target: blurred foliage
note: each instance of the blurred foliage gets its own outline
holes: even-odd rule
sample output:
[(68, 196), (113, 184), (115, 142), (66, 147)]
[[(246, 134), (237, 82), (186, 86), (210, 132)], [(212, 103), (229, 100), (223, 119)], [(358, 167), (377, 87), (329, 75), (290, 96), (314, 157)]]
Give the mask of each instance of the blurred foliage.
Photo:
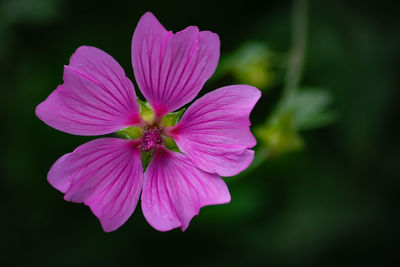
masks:
[(282, 155), (289, 152), (297, 151), (303, 148), (304, 142), (299, 135), (296, 126), (296, 114), (291, 112), (285, 111), (272, 116), (265, 124), (259, 127), (255, 130), (256, 137), (265, 145), (269, 152), (268, 156), (275, 156)]
[[(86, 266), (90, 265), (137, 266), (181, 265), (186, 266), (240, 266), (257, 265), (292, 266), (389, 265), (397, 265), (399, 237), (398, 218), (398, 164), (400, 148), (397, 126), (398, 117), (400, 44), (398, 10), (393, 1), (346, 1), (342, 0), (310, 1), (308, 47), (302, 84), (311, 88), (300, 88), (292, 109), (282, 113), (276, 112), (280, 98), (287, 51), (290, 46), (291, 1), (237, 1), (168, 2), (164, 1), (100, 1), (2, 0), (0, 4), (0, 64), (2, 133), (0, 167), (0, 203), (3, 216), (0, 222), (0, 266)], [(235, 55), (247, 54), (239, 50), (250, 40), (257, 40), (256, 54), (261, 55), (243, 63), (243, 74), (235, 74), (234, 68), (209, 81), (201, 93), (232, 83), (264, 83), (263, 95), (252, 114), (252, 124), (262, 132), (260, 139), (267, 143), (278, 139), (276, 151), (285, 151), (279, 146), (293, 147), (297, 136), (305, 146), (296, 152), (272, 157), (239, 178), (226, 178), (232, 197), (231, 204), (203, 208), (184, 234), (177, 230), (165, 233), (157, 232), (147, 224), (138, 206), (131, 219), (116, 232), (105, 234), (96, 219), (85, 206), (64, 201), (61, 193), (51, 187), (46, 180), (46, 174), (56, 159), (92, 138), (71, 135), (51, 129), (34, 116), (34, 110), (62, 81), (63, 66), (79, 45), (93, 45), (111, 54), (124, 68), (128, 76), (133, 79), (130, 60), (130, 42), (135, 25), (142, 14), (151, 10), (168, 29), (179, 30), (188, 25), (198, 25), (201, 29), (217, 32), (221, 40), (221, 62), (217, 71)], [(259, 143), (256, 155), (266, 146)], [(265, 130), (271, 137), (264, 139)]]
[(36, 1), (26, 0), (4, 0), (0, 2), (0, 9), (2, 12), (2, 20), (11, 23), (31, 22), (35, 23), (48, 21), (56, 17), (58, 11), (60, 7), (60, 0), (40, 0)]
[(262, 90), (266, 90), (271, 88), (281, 82), (283, 72), (286, 58), (285, 58), (280, 54), (272, 52), (264, 42), (253, 42), (255, 41), (245, 43), (232, 53), (230, 55), (222, 57), (217, 72), (213, 78), (215, 79), (227, 74), (232, 75), (237, 82), (241, 84), (250, 84)]
[(325, 126), (331, 123), (335, 120), (336, 116), (335, 112), (331, 110), (328, 110), (329, 105), (332, 104), (332, 95), (328, 90), (324, 89), (319, 90), (315, 89), (301, 88), (295, 96), (288, 109), (294, 113), (294, 122), (297, 129), (302, 130), (312, 129), (320, 127)]
[(266, 147), (269, 152), (268, 156), (275, 156), (282, 155), (287, 153), (301, 150), (304, 146), (304, 142), (298, 133), (301, 131), (322, 127), (334, 122), (336, 115), (334, 111), (327, 109), (332, 102), (332, 96), (328, 90), (322, 90), (302, 88), (294, 96), (288, 105), (284, 105), (278, 106), (276, 111), (271, 114), (267, 119), (265, 123), (255, 129), (256, 136)]

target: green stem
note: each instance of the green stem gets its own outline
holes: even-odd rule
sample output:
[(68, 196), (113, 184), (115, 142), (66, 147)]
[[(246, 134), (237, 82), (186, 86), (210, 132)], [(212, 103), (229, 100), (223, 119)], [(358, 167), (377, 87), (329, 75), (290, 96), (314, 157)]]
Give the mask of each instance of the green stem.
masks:
[[(277, 109), (283, 110), (289, 106), (293, 100), (300, 82), (304, 64), (305, 51), (307, 38), (307, 0), (293, 0), (292, 39), (292, 46), (289, 53), (288, 66), (286, 77), (283, 89), (283, 93), (279, 108)], [(258, 167), (266, 160), (270, 153), (267, 148), (260, 147), (256, 152), (254, 160), (247, 170), (238, 175), (240, 177), (244, 176)]]
[(293, 16), (292, 25), (293, 29), (292, 34), (292, 47), (289, 54), (288, 64), (288, 68), (285, 81), (283, 92), (282, 102), (282, 108), (286, 107), (290, 105), (295, 95), (300, 82), (303, 70), (305, 53), (307, 38), (307, 0), (294, 0), (293, 5)]

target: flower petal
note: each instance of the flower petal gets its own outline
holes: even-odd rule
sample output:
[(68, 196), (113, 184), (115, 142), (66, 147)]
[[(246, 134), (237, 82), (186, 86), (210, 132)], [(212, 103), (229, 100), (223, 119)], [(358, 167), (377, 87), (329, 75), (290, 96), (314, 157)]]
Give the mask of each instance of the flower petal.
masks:
[(140, 119), (140, 114), (133, 85), (126, 76), (122, 68), (110, 55), (99, 49), (92, 47), (82, 46), (72, 55), (69, 66), (65, 66), (64, 73), (64, 84), (60, 85), (46, 100), (37, 106), (36, 111), (36, 115), (43, 121), (50, 126), (58, 130), (73, 134), (82, 135), (98, 135), (107, 134), (132, 125), (139, 123)]
[(113, 231), (120, 227), (132, 214), (137, 204), (141, 189), (143, 180), (143, 173), (140, 152), (136, 147), (135, 141), (131, 141), (114, 138), (103, 138), (91, 141), (80, 146), (72, 152), (61, 157), (51, 168), (48, 175), (48, 182), (57, 189), (65, 194), (65, 199), (72, 202), (83, 203), (89, 206), (92, 211), (100, 221), (105, 232)]
[(179, 123), (170, 130), (170, 133), (176, 142), (180, 150), (198, 167), (205, 171), (215, 173), (222, 176), (232, 176), (237, 174), (248, 167), (252, 161), (255, 153), (247, 148), (255, 147), (256, 141), (250, 130), (249, 126), (251, 125), (249, 117), (251, 111), (261, 95), (260, 91), (254, 87), (246, 85), (234, 85), (224, 87), (216, 90), (205, 95), (193, 103), (184, 114)]
[(179, 108), (194, 99), (206, 81), (211, 77), (215, 70), (219, 59), (220, 42), (217, 34), (207, 31), (199, 31), (197, 27), (191, 26), (175, 34), (166, 30), (154, 16), (153, 14), (148, 12), (142, 16), (137, 26), (133, 36), (132, 45), (132, 62), (136, 80), (142, 93), (152, 106), (155, 111), (157, 116), (160, 117)]
[(205, 172), (192, 165), (192, 164), (182, 153), (167, 151), (156, 154), (154, 159), (150, 163), (146, 170), (141, 200), (143, 213), (149, 224), (159, 231), (167, 231), (180, 226), (183, 231), (187, 228), (192, 218), (199, 213), (200, 208), (207, 205), (222, 204), (230, 202), (230, 196), (229, 191), (224, 181), (217, 175)]

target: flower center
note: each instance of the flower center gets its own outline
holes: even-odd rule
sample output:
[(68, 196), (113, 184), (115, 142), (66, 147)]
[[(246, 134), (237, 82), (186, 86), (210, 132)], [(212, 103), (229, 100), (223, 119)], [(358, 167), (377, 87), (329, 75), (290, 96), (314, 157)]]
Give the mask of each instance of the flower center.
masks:
[(161, 136), (161, 130), (158, 128), (150, 128), (146, 130), (145, 130), (143, 134), (141, 139), (141, 143), (139, 147), (143, 150), (141, 151), (149, 152), (152, 154), (154, 151), (160, 149), (163, 145), (163, 140)]

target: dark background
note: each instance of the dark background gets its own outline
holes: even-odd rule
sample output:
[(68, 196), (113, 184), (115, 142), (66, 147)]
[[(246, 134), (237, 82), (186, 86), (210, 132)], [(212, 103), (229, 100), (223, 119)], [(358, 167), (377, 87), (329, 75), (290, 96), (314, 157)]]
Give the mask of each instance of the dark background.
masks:
[[(328, 126), (300, 133), (306, 146), (300, 151), (269, 159), (255, 170), (237, 178), (226, 178), (232, 197), (229, 205), (206, 207), (192, 221), (187, 231), (182, 233), (179, 229), (164, 233), (156, 231), (147, 224), (138, 206), (130, 220), (114, 233), (104, 233), (97, 220), (84, 205), (65, 202), (62, 195), (46, 182), (46, 173), (57, 158), (92, 138), (69, 135), (46, 126), (34, 114), (34, 110), (62, 81), (63, 64), (68, 64), (70, 55), (81, 45), (93, 45), (108, 52), (122, 65), (130, 78), (134, 80), (130, 59), (131, 37), (141, 14), (151, 10), (167, 29), (178, 31), (189, 25), (197, 25), (202, 29), (217, 32), (221, 39), (221, 57), (229, 56), (243, 43), (254, 40), (266, 43), (274, 51), (286, 53), (290, 47), (291, 15), (291, 1), (143, 1), (114, 1), (0, 0), (0, 109), (2, 130), (0, 168), (0, 266), (86, 266), (90, 265), (161, 266), (229, 266), (262, 264), (288, 266), (390, 265), (399, 259), (398, 201), (400, 144), (397, 128), (399, 121), (399, 77), (400, 19), (393, 1), (341, 1), (335, 0), (309, 1), (309, 32), (304, 74), (302, 85), (327, 87), (333, 95), (333, 107), (338, 115), (336, 121)], [(278, 84), (264, 93), (252, 116), (253, 126), (263, 122), (279, 99), (282, 86)], [(235, 82), (233, 77), (207, 82), (205, 91)]]

